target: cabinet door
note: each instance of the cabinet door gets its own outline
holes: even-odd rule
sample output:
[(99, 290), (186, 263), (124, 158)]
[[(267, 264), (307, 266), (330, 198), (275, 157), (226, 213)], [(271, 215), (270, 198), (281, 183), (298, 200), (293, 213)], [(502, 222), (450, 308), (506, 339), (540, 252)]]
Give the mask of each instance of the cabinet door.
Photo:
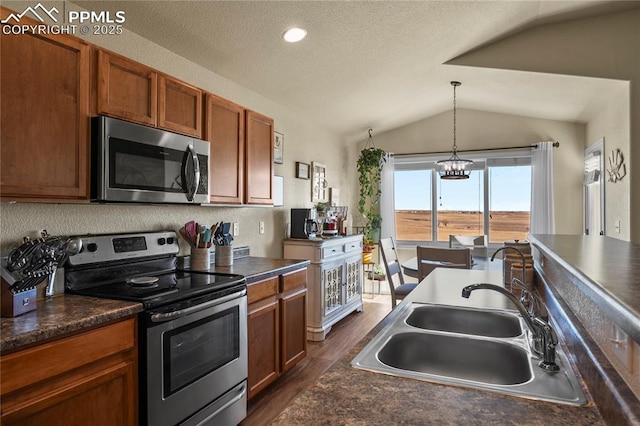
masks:
[[(88, 200), (89, 134), (89, 45), (71, 37), (58, 35), (45, 36), (30, 34), (0, 34), (0, 60), (3, 65), (0, 75), (0, 159), (0, 189), (3, 201), (57, 201)], [(0, 12), (3, 19), (11, 12), (3, 8)], [(34, 22), (24, 17), (23, 23)]]
[(273, 205), (272, 187), (273, 173), (273, 119), (252, 111), (246, 110), (246, 164), (245, 173), (246, 179), (245, 194), (245, 203), (250, 204)]
[(102, 425), (135, 425), (138, 419), (137, 356), (136, 337), (137, 323), (135, 317), (47, 343), (41, 344), (0, 357), (0, 387), (1, 425), (63, 425), (67, 426)]
[(263, 304), (259, 302), (249, 307), (248, 320), (248, 397), (251, 398), (278, 378), (280, 372), (280, 360), (279, 343), (280, 339), (279, 302), (274, 299), (267, 303)]
[(168, 76), (160, 75), (158, 79), (158, 126), (167, 130), (176, 132), (202, 139), (202, 91), (181, 81), (172, 78)]
[(356, 299), (361, 299), (362, 295), (362, 257), (360, 253), (356, 256), (351, 257), (346, 260), (344, 286), (345, 296), (345, 300), (347, 304)]
[(322, 269), (322, 291), (323, 313), (323, 317), (328, 317), (332, 312), (340, 310), (344, 304), (344, 293), (343, 289), (344, 277), (344, 270), (345, 266), (344, 261), (341, 261), (323, 265)]
[(157, 126), (157, 94), (158, 90), (157, 81), (157, 72), (143, 65), (106, 51), (100, 50), (98, 54), (98, 68), (97, 101), (98, 113), (107, 115), (151, 126)]
[(210, 144), (209, 189), (211, 203), (242, 204), (244, 187), (244, 140), (245, 134), (244, 109), (240, 106), (231, 102), (207, 93), (206, 102), (206, 139)]
[(282, 362), (281, 369), (283, 373), (287, 371), (306, 356), (306, 321), (307, 291), (304, 287), (303, 289), (293, 293), (282, 296), (280, 300), (282, 324), (281, 343)]
[(122, 425), (133, 426), (137, 424), (137, 397), (135, 391), (136, 372), (134, 362), (108, 366), (91, 376), (81, 377), (66, 387), (58, 389), (45, 395), (41, 398), (34, 399), (22, 405), (15, 411), (2, 413), (2, 424), (7, 426), (14, 425), (27, 425), (76, 426), (93, 425), (97, 426)]

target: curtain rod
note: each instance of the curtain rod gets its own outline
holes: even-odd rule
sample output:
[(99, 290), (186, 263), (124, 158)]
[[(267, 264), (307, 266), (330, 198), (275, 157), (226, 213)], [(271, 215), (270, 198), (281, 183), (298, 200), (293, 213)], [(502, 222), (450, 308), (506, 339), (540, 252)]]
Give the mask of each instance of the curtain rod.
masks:
[[(523, 146), (500, 148), (477, 149), (473, 150), (458, 150), (457, 153), (471, 153), (478, 152), (495, 151), (514, 150), (516, 149), (537, 148), (537, 144), (532, 144), (527, 146)], [(415, 153), (409, 153), (395, 154), (395, 156), (425, 155), (426, 154), (430, 155), (445, 154), (451, 153), (451, 151), (443, 151), (439, 152), (431, 152), (427, 153), (423, 152)], [(560, 144), (557, 140), (551, 145), (556, 148), (560, 146)]]

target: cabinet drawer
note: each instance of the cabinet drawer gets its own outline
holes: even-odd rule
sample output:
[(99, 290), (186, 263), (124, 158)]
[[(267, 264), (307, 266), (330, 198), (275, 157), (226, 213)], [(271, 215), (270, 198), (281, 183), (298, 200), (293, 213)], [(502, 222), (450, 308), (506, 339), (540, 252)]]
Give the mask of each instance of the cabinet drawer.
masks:
[(362, 240), (357, 240), (359, 241), (353, 241), (345, 244), (344, 247), (345, 253), (358, 252), (362, 251)]
[(254, 283), (249, 285), (247, 290), (248, 296), (248, 304), (258, 301), (277, 294), (278, 290), (279, 278), (275, 277), (260, 282)]
[(286, 293), (293, 290), (306, 287), (307, 281), (307, 269), (297, 271), (281, 276), (281, 284), (280, 293)]
[(325, 247), (322, 248), (322, 259), (328, 259), (334, 257), (339, 256), (344, 254), (345, 246), (344, 244), (339, 244), (337, 245), (333, 245)]
[(77, 368), (81, 366), (120, 352), (135, 348), (135, 319), (130, 319), (74, 336), (47, 343), (2, 357), (0, 363), (2, 373), (1, 386), (3, 395), (18, 389)]

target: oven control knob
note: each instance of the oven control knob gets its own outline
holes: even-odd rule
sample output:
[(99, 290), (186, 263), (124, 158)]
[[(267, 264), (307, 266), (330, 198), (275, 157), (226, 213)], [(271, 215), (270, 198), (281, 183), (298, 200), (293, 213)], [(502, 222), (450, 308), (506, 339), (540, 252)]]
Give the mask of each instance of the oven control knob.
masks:
[(87, 251), (88, 251), (92, 253), (97, 251), (98, 247), (96, 243), (90, 243), (86, 245)]
[(168, 242), (166, 243), (170, 245), (174, 244), (175, 241), (173, 237), (168, 237), (166, 241)]
[(165, 245), (166, 241), (166, 239), (164, 238), (159, 238), (158, 241), (158, 243), (160, 246)]

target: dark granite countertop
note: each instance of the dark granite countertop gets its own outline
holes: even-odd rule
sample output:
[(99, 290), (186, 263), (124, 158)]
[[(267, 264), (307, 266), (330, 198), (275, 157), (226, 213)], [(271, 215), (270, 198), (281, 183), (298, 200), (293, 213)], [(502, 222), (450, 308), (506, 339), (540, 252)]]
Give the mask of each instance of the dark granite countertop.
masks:
[(575, 284), (610, 316), (612, 320), (627, 332), (636, 342), (640, 342), (640, 245), (604, 236), (558, 235), (531, 235), (530, 240), (533, 245), (572, 274), (575, 278)]
[(288, 273), (308, 266), (310, 262), (307, 260), (298, 260), (278, 259), (259, 257), (248, 256), (233, 260), (233, 266), (216, 266), (212, 263), (208, 272), (217, 272), (238, 274), (246, 277), (248, 284), (266, 279), (275, 276)]
[(130, 316), (142, 311), (142, 303), (112, 300), (65, 294), (65, 295), (46, 300), (37, 301), (37, 309), (13, 318), (1, 318), (0, 353), (4, 354), (9, 352), (63, 336), (72, 333)]
[[(2, 318), (1, 325), (0, 352), (6, 353), (37, 344), (88, 328), (136, 314), (143, 310), (142, 304), (138, 303), (96, 298), (67, 294), (52, 299), (38, 301), (37, 309), (33, 311), (14, 318)], [(309, 261), (275, 259), (249, 256), (234, 260), (234, 265), (227, 267), (216, 267), (213, 263), (208, 271), (239, 274), (245, 276), (249, 284), (274, 276), (291, 272), (307, 266)]]
[[(509, 307), (501, 297), (492, 297), (489, 292), (477, 298), (460, 299), (460, 286), (450, 290), (445, 285), (437, 289), (425, 281), (386, 318), (379, 324), (346, 355), (321, 376), (316, 384), (301, 394), (272, 424), (279, 425), (385, 425), (393, 424), (420, 425), (432, 424), (453, 425), (521, 424), (534, 425), (566, 424), (579, 425), (604, 424), (594, 404), (578, 407), (514, 397), (489, 392), (386, 375), (353, 368), (350, 363), (371, 339), (396, 317), (404, 304), (429, 298), (428, 302), (458, 304), (469, 306), (487, 304), (494, 308)], [(467, 274), (466, 283), (491, 282), (500, 286), (502, 279), (500, 272), (435, 269), (448, 284), (459, 283)]]

